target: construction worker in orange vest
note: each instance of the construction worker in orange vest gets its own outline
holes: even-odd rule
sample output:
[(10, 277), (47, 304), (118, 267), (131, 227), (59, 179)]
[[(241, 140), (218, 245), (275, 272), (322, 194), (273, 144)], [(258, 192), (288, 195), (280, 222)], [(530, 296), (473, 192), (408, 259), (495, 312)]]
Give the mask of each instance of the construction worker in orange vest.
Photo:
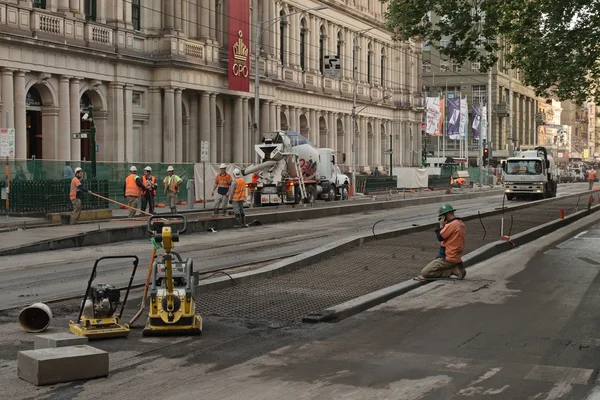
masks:
[(156, 192), (157, 186), (156, 181), (156, 177), (152, 176), (152, 168), (148, 165), (144, 170), (144, 174), (141, 179), (142, 179), (142, 183), (145, 188), (142, 198), (141, 203), (141, 210), (144, 211), (146, 210), (146, 206), (148, 206), (148, 210), (150, 214), (155, 214), (154, 209)]
[(213, 216), (217, 216), (219, 213), (219, 209), (221, 209), (221, 214), (224, 216), (226, 212), (227, 205), (227, 201), (229, 194), (229, 190), (232, 183), (232, 179), (231, 175), (226, 172), (226, 164), (222, 163), (220, 166), (220, 173), (216, 176), (215, 183), (212, 193), (213, 198), (215, 195), (215, 189), (217, 192), (217, 196), (215, 197), (215, 201), (213, 211)]
[(246, 196), (246, 185), (244, 179), (242, 178), (240, 169), (236, 168), (233, 171), (235, 179), (233, 182), (229, 191), (229, 202), (233, 205), (233, 209), (236, 219), (236, 225), (233, 227), (240, 227), (245, 226), (244, 203)]
[(589, 190), (593, 190), (594, 183), (596, 179), (596, 175), (594, 170), (592, 169), (590, 169), (588, 173), (588, 179), (587, 177), (589, 184)]
[(70, 198), (73, 208), (70, 221), (71, 224), (75, 224), (78, 222), (81, 212), (81, 204), (82, 198), (84, 193), (88, 193), (88, 190), (82, 186), (81, 181), (83, 176), (83, 172), (81, 168), (75, 168), (75, 176), (72, 178), (70, 188)]
[(138, 209), (138, 201), (140, 197), (145, 191), (146, 189), (137, 173), (137, 169), (134, 165), (130, 169), (130, 173), (125, 182), (124, 191), (124, 195), (128, 202), (129, 210), (128, 217), (130, 218), (134, 217), (137, 209)]

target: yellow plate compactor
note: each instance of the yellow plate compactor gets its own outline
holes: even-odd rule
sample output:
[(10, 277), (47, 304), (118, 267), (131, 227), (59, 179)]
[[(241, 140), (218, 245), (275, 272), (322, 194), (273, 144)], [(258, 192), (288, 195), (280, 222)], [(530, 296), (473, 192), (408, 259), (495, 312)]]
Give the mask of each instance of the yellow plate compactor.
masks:
[[(122, 314), (126, 304), (139, 261), (138, 257), (134, 255), (128, 256), (108, 256), (97, 259), (94, 265), (81, 306), (79, 314), (76, 322), (72, 321), (69, 322), (70, 331), (74, 334), (80, 336), (85, 336), (91, 339), (98, 339), (114, 337), (124, 337), (128, 336), (130, 329), (128, 325), (121, 323)], [(133, 270), (128, 284), (123, 302), (120, 295), (121, 289), (114, 286), (101, 283), (93, 285), (91, 283), (96, 279), (98, 263), (104, 260), (115, 260), (118, 259), (133, 259)], [(120, 307), (120, 310), (117, 317), (117, 311)]]
[[(150, 294), (150, 303), (148, 320), (143, 332), (143, 336), (152, 336), (186, 334), (199, 335), (202, 331), (202, 319), (195, 309), (194, 291), (195, 285), (193, 274), (193, 261), (188, 259), (183, 260), (179, 254), (173, 251), (174, 243), (179, 241), (179, 234), (185, 232), (187, 225), (185, 217), (178, 215), (151, 216), (148, 221), (148, 229), (153, 235), (155, 242), (162, 244), (164, 254), (158, 255), (152, 267)], [(183, 223), (183, 229), (174, 231), (172, 227), (178, 227)]]

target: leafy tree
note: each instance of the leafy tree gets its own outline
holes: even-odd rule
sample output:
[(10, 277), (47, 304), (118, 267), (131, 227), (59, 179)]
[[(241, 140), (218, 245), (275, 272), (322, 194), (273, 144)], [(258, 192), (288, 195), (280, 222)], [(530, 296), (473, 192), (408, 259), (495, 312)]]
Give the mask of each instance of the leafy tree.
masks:
[[(481, 70), (485, 72), (496, 63), (502, 49), (508, 66), (522, 71), (524, 83), (535, 88), (538, 95), (546, 97), (555, 95), (563, 100), (572, 99), (580, 103), (592, 98), (600, 105), (600, 92), (598, 88), (600, 73), (600, 1), (596, 0), (380, 0), (389, 4), (385, 23), (399, 41), (414, 38), (426, 41), (445, 55), (459, 63), (469, 61), (481, 63)], [(449, 39), (449, 45), (441, 48), (438, 43), (443, 36)], [(438, 21), (432, 21), (431, 15), (441, 16)]]

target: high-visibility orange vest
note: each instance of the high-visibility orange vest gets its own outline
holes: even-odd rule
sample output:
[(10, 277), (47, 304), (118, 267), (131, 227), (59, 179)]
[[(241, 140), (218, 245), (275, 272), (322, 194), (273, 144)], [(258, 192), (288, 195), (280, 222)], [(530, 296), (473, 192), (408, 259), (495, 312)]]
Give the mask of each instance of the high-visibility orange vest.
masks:
[[(142, 183), (146, 188), (147, 186), (147, 178), (144, 174), (144, 176), (142, 176)], [(151, 176), (151, 179), (150, 179), (152, 187), (154, 187), (156, 183), (156, 178), (153, 176)], [(152, 193), (155, 197), (156, 193), (156, 189), (154, 189), (153, 188)]]
[(245, 182), (243, 178), (240, 177), (236, 179), (236, 183), (237, 185), (234, 192), (232, 197), (232, 201), (244, 201), (245, 199), (245, 186), (246, 186)]
[(596, 177), (595, 172), (592, 170), (591, 169), (588, 173), (588, 180), (591, 181), (595, 181)]
[(78, 191), (78, 187), (80, 184), (80, 180), (76, 177), (74, 177), (71, 182), (70, 191), (70, 199), (71, 201), (76, 199), (76, 196)]
[(136, 181), (139, 177), (138, 176), (134, 174), (130, 174), (126, 179), (126, 187), (125, 196), (128, 197), (138, 197), (142, 195), (142, 189), (137, 185)]
[(230, 186), (232, 182), (232, 178), (230, 174), (226, 173), (223, 177), (221, 174), (217, 174), (215, 183), (220, 187), (226, 187)]

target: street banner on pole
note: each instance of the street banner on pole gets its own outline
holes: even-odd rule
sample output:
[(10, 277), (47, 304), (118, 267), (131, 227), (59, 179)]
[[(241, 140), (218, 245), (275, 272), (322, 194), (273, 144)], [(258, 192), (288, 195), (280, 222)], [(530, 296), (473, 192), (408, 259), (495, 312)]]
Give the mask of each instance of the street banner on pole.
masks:
[(477, 106), (473, 105), (472, 108), (472, 135), (473, 139), (479, 140), (480, 138), (481, 120), (481, 110), (480, 106)]
[(443, 100), (438, 97), (427, 97), (426, 100), (427, 120), (426, 121), (426, 133), (431, 136), (442, 136), (443, 106)]
[(228, 73), (229, 89), (238, 91), (249, 92), (250, 88), (250, 62), (249, 58), (250, 32), (250, 9), (249, 0), (235, 0), (235, 6), (229, 7), (229, 16), (228, 20), (229, 30), (229, 69)]
[(467, 136), (468, 114), (468, 106), (467, 99), (463, 97), (460, 101), (460, 121), (459, 128), (460, 138), (461, 140), (465, 140)]
[(481, 110), (481, 131), (480, 131), (482, 139), (484, 140), (484, 144), (487, 139), (488, 135), (487, 134), (488, 125), (487, 120), (487, 107), (482, 105)]
[(449, 138), (455, 140), (460, 139), (460, 99), (456, 97), (454, 98), (448, 98), (448, 121), (447, 132)]

